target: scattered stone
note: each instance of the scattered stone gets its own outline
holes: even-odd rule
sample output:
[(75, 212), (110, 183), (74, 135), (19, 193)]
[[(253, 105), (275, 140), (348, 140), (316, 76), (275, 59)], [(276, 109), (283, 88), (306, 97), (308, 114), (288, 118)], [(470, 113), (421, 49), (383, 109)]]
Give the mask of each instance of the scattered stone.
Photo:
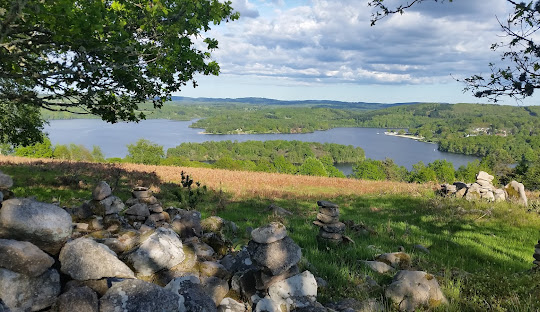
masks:
[(173, 230), (162, 228), (158, 228), (157, 230), (146, 238), (138, 248), (127, 257), (128, 261), (139, 274), (144, 275), (150, 275), (160, 270), (171, 268), (181, 263), (185, 257), (182, 244), (177, 234)]
[(125, 312), (148, 311), (172, 312), (185, 311), (180, 309), (179, 304), (181, 299), (175, 294), (157, 285), (140, 280), (134, 279), (129, 279), (114, 284), (100, 300), (100, 312), (114, 312), (121, 311)]
[(375, 260), (381, 262), (383, 262), (395, 268), (400, 269), (406, 269), (410, 267), (411, 265), (411, 259), (409, 255), (403, 252), (396, 252), (394, 253), (388, 253), (382, 254), (376, 257)]
[(507, 199), (507, 191), (501, 189), (497, 189), (492, 183), (494, 177), (483, 171), (480, 171), (477, 175), (477, 179), (475, 183), (470, 184), (466, 184), (462, 182), (454, 182), (452, 185), (448, 184), (442, 184), (440, 189), (441, 193), (447, 196), (454, 196), (460, 198), (464, 198), (468, 200), (474, 200), (481, 199), (489, 201), (503, 201)]
[(58, 312), (71, 312), (75, 311), (80, 312), (98, 312), (99, 302), (97, 295), (91, 288), (84, 286), (82, 287), (73, 287), (59, 297), (58, 298), (55, 304), (55, 308), (56, 308)]
[(293, 213), (272, 203), (269, 206), (265, 211), (272, 211), (273, 215), (282, 216), (286, 216), (293, 215)]
[(273, 275), (279, 275), (287, 270), (300, 261), (302, 253), (300, 248), (292, 239), (287, 236), (281, 240), (268, 244), (259, 244), (253, 241), (248, 242), (248, 250), (253, 261), (259, 266), (269, 271)]
[(59, 258), (61, 265), (61, 271), (66, 274), (70, 275), (74, 280), (95, 280), (107, 277), (134, 278), (133, 272), (121, 261), (117, 258), (116, 254), (105, 245), (98, 243), (93, 240), (86, 238), (79, 238), (65, 244), (60, 253)]
[(284, 225), (278, 222), (271, 222), (270, 224), (254, 229), (251, 233), (252, 240), (260, 244), (269, 244), (281, 240), (287, 236), (287, 231)]
[(218, 306), (225, 297), (229, 291), (229, 286), (228, 281), (221, 279), (217, 277), (209, 277), (202, 280), (202, 289), (205, 293), (210, 295), (214, 302), (216, 307)]
[(12, 187), (13, 185), (13, 181), (12, 177), (0, 171), (0, 189), (8, 189)]
[(401, 311), (414, 311), (421, 306), (425, 306), (430, 309), (436, 308), (442, 304), (446, 304), (447, 300), (443, 294), (436, 279), (433, 275), (420, 271), (399, 271), (394, 277), (392, 282), (386, 289), (385, 296), (393, 302), (396, 303)]
[(94, 189), (92, 193), (92, 196), (93, 200), (100, 201), (112, 195), (112, 191), (110, 186), (109, 186), (107, 182), (103, 181), (100, 181)]
[(190, 276), (181, 277), (173, 279), (170, 283), (165, 286), (165, 289), (176, 295), (179, 306), (179, 311), (206, 312), (210, 312), (217, 311), (216, 305), (210, 296), (204, 293), (199, 281), (196, 277)]
[(72, 218), (65, 210), (55, 205), (39, 202), (29, 199), (20, 199), (17, 198), (4, 201), (0, 210), (0, 238), (4, 238), (25, 241), (29, 241), (41, 249), (53, 255), (57, 254), (72, 233)]
[(60, 293), (61, 286), (59, 273), (55, 269), (50, 269), (38, 277), (31, 277), (27, 275), (17, 273), (10, 270), (0, 268), (0, 297), (9, 310), (14, 311), (38, 311), (49, 307), (55, 303), (57, 297)]
[(217, 312), (243, 312), (247, 311), (247, 310), (244, 304), (233, 299), (227, 297), (222, 300), (217, 308)]
[(284, 311), (281, 309), (281, 305), (277, 302), (269, 298), (264, 298), (259, 301), (258, 301), (256, 305), (255, 312), (275, 312)]
[(5, 268), (12, 271), (34, 277), (41, 275), (54, 264), (54, 259), (41, 250), (32, 243), (13, 240), (0, 239), (0, 268)]
[(430, 252), (428, 248), (422, 245), (418, 244), (417, 244), (413, 246), (414, 249), (422, 252), (428, 254), (430, 254)]
[(317, 290), (317, 284), (315, 278), (312, 273), (307, 270), (302, 273), (294, 276), (282, 281), (276, 283), (269, 287), (268, 294), (271, 299), (280, 304), (286, 304), (288, 308), (288, 311), (295, 308), (299, 308), (308, 306), (316, 302)]
[(510, 183), (505, 186), (505, 191), (507, 192), (508, 196), (509, 199), (514, 200), (523, 205), (526, 206), (528, 205), (527, 197), (526, 197), (524, 185), (521, 183), (515, 181), (511, 181)]
[(300, 273), (298, 266), (294, 264), (290, 269), (283, 273), (279, 275), (271, 275), (267, 274), (263, 271), (259, 271), (255, 273), (256, 289), (263, 291), (269, 288), (273, 284), (280, 281), (284, 280)]
[(317, 205), (321, 207), (328, 208), (337, 208), (340, 207), (336, 204), (328, 201), (317, 201)]
[(494, 177), (495, 176), (490, 175), (487, 173), (483, 171), (478, 171), (480, 172), (476, 175), (476, 179), (482, 181), (488, 181), (486, 182), (491, 183), (493, 181)]
[(393, 271), (396, 269), (395, 268), (383, 262), (379, 261), (360, 261), (363, 263), (369, 268), (373, 271), (379, 273), (383, 274), (389, 272), (389, 271)]

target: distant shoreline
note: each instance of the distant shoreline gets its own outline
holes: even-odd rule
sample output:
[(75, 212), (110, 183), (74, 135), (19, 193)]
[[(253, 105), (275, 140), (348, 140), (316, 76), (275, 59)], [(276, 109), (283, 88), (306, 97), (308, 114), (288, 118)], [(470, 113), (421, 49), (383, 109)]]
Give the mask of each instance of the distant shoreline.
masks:
[(412, 135), (413, 134), (399, 134), (396, 132), (384, 132), (385, 135), (395, 136), (398, 137), (412, 139), (418, 141), (423, 141), (424, 139), (424, 137)]

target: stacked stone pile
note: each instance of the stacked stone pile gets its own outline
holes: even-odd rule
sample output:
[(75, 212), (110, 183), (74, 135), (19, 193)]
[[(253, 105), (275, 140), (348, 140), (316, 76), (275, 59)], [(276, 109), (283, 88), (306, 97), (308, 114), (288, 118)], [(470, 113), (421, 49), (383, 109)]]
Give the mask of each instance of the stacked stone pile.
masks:
[(137, 187), (132, 190), (132, 197), (126, 201), (126, 205), (129, 207), (125, 213), (127, 218), (134, 227), (139, 228), (143, 224), (152, 227), (168, 227), (170, 219), (169, 213), (165, 212), (161, 204), (153, 194), (151, 190), (146, 187)]
[(506, 185), (504, 189), (496, 188), (492, 183), (494, 177), (483, 171), (480, 171), (476, 177), (476, 183), (468, 184), (461, 182), (456, 182), (452, 184), (441, 184), (441, 193), (447, 196), (454, 196), (460, 198), (464, 198), (468, 200), (482, 199), (495, 202), (509, 200), (517, 201), (526, 206), (527, 204), (527, 199), (523, 185), (523, 184), (513, 181)]
[(317, 220), (312, 223), (319, 227), (319, 233), (317, 239), (321, 241), (328, 242), (336, 244), (343, 242), (344, 238), (343, 234), (347, 225), (339, 221), (339, 209), (338, 205), (327, 201), (318, 201), (319, 211), (317, 215)]
[(302, 255), (300, 247), (287, 235), (287, 231), (283, 223), (273, 222), (268, 225), (255, 229), (251, 233), (252, 240), (248, 244), (247, 250), (256, 268), (254, 276), (255, 280), (255, 287), (259, 292), (255, 297), (256, 311), (277, 311), (284, 307), (288, 312), (292, 309), (311, 306), (316, 302), (317, 288), (317, 283), (314, 277), (308, 270), (300, 274), (297, 264), (301, 259)]
[(534, 259), (533, 264), (538, 268), (540, 268), (540, 239), (535, 246), (535, 250), (533, 256)]

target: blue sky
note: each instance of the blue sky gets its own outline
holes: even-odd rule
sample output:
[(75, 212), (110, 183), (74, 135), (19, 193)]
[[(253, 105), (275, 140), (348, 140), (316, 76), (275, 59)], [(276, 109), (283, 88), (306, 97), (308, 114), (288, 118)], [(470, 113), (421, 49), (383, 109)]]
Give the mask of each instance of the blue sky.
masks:
[[(240, 20), (223, 24), (203, 35), (219, 39), (219, 49), (213, 52), (213, 58), (221, 65), (221, 74), (217, 77), (197, 76), (198, 88), (187, 87), (177, 95), (196, 97), (264, 97), (287, 100), (321, 99), (372, 102), (397, 102), (426, 101), (455, 103), (462, 102), (474, 103), (487, 101), (462, 92), (463, 85), (455, 80), (489, 72), (488, 63), (499, 61), (499, 54), (490, 50), (491, 44), (503, 40), (497, 18), (504, 20), (511, 11), (506, 0), (484, 0), (455, 0), (451, 3), (438, 3), (427, 1), (409, 10), (406, 14), (391, 16), (370, 27), (370, 17), (373, 11), (367, 5), (368, 0), (233, 0), (233, 7), (242, 14)], [(537, 99), (533, 98), (522, 103), (528, 105), (537, 104)], [(516, 105), (515, 101), (509, 99), (502, 104)], [(401, 2), (397, 0), (386, 0), (389, 4)]]

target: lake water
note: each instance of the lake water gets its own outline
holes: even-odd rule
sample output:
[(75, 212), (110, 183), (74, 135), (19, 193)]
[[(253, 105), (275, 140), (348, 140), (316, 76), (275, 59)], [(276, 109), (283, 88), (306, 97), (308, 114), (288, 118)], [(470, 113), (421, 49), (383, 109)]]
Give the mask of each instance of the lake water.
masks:
[[(476, 159), (476, 157), (442, 152), (437, 150), (437, 145), (417, 141), (410, 139), (384, 135), (385, 129), (369, 128), (336, 128), (329, 130), (303, 134), (263, 134), (219, 135), (201, 134), (202, 129), (188, 128), (192, 121), (146, 120), (137, 123), (124, 123), (110, 124), (97, 119), (75, 119), (73, 120), (52, 120), (45, 130), (53, 144), (81, 144), (91, 149), (93, 145), (100, 146), (106, 158), (113, 157), (124, 157), (128, 154), (126, 145), (135, 143), (139, 139), (143, 138), (163, 146), (165, 150), (185, 142), (192, 142), (219, 141), (228, 140), (241, 142), (251, 140), (265, 141), (270, 140), (294, 140), (325, 143), (335, 143), (354, 146), (363, 148), (367, 158), (382, 160), (388, 157), (392, 159), (399, 165), (403, 165), (410, 170), (413, 164), (422, 161), (426, 164), (438, 159), (445, 159), (453, 163), (456, 168)], [(351, 164), (340, 165), (340, 169), (346, 174), (350, 174)]]

